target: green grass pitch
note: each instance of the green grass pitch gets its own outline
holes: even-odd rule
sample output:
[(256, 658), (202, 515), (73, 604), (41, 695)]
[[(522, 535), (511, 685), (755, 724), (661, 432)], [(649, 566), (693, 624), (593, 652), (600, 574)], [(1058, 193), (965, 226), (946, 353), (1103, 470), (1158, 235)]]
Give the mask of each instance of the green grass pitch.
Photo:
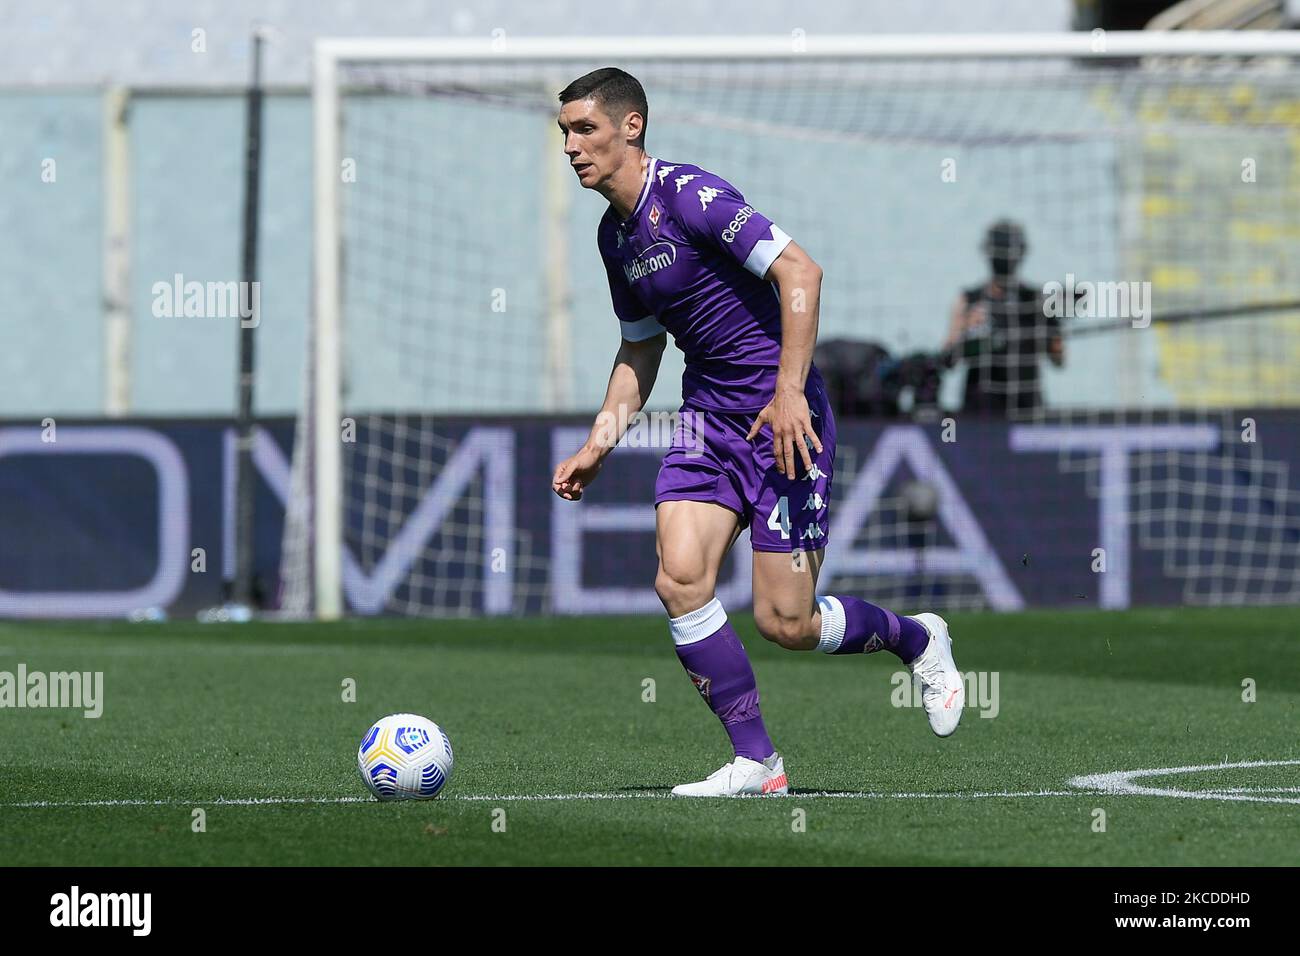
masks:
[[(104, 671), (104, 712), (98, 720), (70, 710), (0, 709), (0, 859), (9, 865), (876, 864), (1288, 865), (1300, 861), (1300, 764), (1300, 732), (1300, 649), (1294, 608), (950, 615), (958, 666), (998, 674), (998, 716), (969, 708), (956, 735), (944, 741), (931, 735), (922, 710), (894, 706), (897, 659), (887, 654), (845, 658), (783, 652), (758, 638), (748, 617), (734, 617), (754, 661), (767, 722), (796, 790), (787, 798), (689, 801), (666, 796), (672, 784), (705, 776), (730, 758), (724, 734), (678, 666), (663, 619), (651, 617), (453, 621), (365, 620), (332, 624), (0, 624), (0, 669)], [(407, 709), (441, 722), (457, 751), (452, 782), (437, 800), (408, 803), (368, 802), (355, 767), (356, 744), (374, 718)], [(1201, 799), (1078, 791), (1067, 782), (1080, 775), (1246, 761), (1273, 761), (1269, 766), (1141, 778), (1137, 783), (1203, 795)], [(357, 702), (343, 701), (344, 679), (355, 679)], [(1257, 701), (1243, 702), (1244, 679), (1255, 680)], [(191, 829), (196, 807), (206, 812), (206, 832)], [(1095, 809), (1105, 810), (1105, 831), (1097, 833)]]

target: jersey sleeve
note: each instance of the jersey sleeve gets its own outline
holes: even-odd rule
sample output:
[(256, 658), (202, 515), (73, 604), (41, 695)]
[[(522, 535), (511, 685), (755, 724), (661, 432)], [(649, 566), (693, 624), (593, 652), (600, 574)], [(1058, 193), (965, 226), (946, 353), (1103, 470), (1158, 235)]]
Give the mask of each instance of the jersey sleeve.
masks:
[(600, 237), (598, 244), (607, 275), (613, 310), (620, 323), (622, 339), (634, 342), (641, 341), (654, 337), (665, 330), (653, 313), (642, 304), (630, 287), (616, 259), (607, 251), (604, 239)]
[(717, 249), (760, 278), (765, 278), (768, 269), (792, 240), (775, 223), (754, 209), (734, 186), (717, 176), (702, 172), (687, 181), (675, 196), (676, 212), (685, 230), (694, 240)]

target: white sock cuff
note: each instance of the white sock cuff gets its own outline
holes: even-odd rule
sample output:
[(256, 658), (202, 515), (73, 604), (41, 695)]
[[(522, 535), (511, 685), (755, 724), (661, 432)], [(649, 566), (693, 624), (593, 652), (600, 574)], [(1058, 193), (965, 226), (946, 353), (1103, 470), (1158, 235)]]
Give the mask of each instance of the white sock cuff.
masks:
[(821, 616), (821, 631), (817, 649), (825, 653), (834, 653), (841, 645), (845, 637), (846, 625), (846, 617), (842, 604), (835, 596), (818, 596), (817, 601)]
[(679, 617), (669, 619), (670, 628), (675, 644), (679, 646), (692, 644), (707, 638), (721, 628), (727, 621), (726, 613), (716, 596), (704, 606)]

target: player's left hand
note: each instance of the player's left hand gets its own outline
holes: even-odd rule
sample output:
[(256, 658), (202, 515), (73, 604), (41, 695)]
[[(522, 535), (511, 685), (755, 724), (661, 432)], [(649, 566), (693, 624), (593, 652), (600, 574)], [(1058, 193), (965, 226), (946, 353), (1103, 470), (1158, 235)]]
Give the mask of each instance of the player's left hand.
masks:
[(771, 425), (773, 436), (774, 458), (777, 469), (793, 481), (796, 477), (796, 448), (807, 470), (811, 470), (813, 464), (809, 449), (814, 449), (819, 455), (824, 448), (812, 427), (810, 411), (806, 396), (799, 390), (778, 388), (775, 397), (757, 416), (747, 437), (750, 442), (765, 424)]

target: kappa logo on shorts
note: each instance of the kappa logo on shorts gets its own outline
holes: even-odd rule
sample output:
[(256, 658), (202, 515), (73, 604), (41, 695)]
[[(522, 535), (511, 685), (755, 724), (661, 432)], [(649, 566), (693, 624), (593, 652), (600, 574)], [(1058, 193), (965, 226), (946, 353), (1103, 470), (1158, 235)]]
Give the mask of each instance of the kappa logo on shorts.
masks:
[(814, 461), (812, 468), (808, 472), (807, 476), (809, 479), (816, 480), (826, 476), (821, 470)]
[(812, 510), (819, 510), (825, 506), (826, 502), (818, 492), (814, 492), (809, 495), (807, 501), (801, 510), (807, 511)]
[(801, 539), (816, 539), (824, 537), (825, 533), (819, 525), (814, 524), (807, 527), (800, 536)]
[(705, 677), (687, 669), (688, 676), (706, 703), (710, 701), (710, 694), (711, 678)]

